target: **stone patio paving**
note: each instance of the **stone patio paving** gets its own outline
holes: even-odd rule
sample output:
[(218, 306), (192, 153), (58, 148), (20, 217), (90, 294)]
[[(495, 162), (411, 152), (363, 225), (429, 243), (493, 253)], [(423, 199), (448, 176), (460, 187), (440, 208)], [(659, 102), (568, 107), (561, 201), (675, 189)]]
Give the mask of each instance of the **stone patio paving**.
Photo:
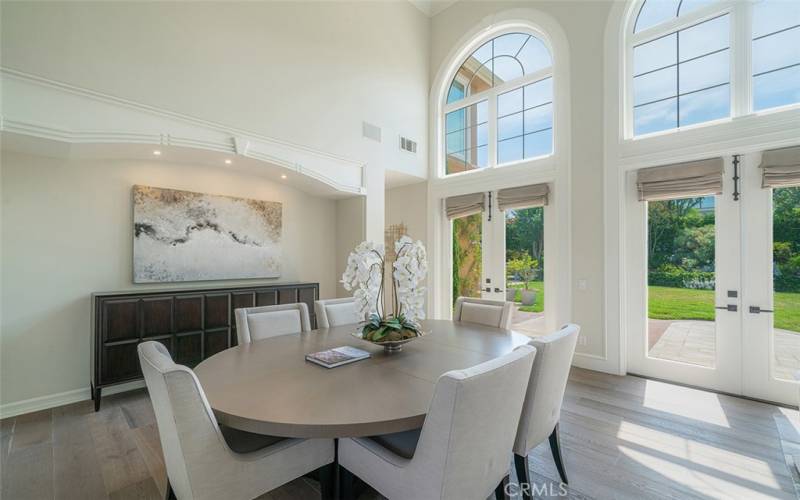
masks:
[[(715, 323), (708, 321), (686, 320), (663, 320), (649, 319), (648, 344), (650, 357), (688, 363), (713, 368), (716, 354), (715, 337)], [(786, 330), (774, 329), (776, 355), (775, 376), (781, 379), (794, 380), (794, 373), (800, 370), (800, 334)], [(512, 322), (513, 329), (531, 337), (547, 334), (544, 313), (523, 312), (519, 310), (519, 304), (515, 304)]]
[(512, 327), (514, 330), (529, 336), (537, 336), (547, 334), (545, 323), (544, 312), (525, 312), (519, 310), (520, 305), (515, 303), (512, 321)]
[[(649, 357), (689, 363), (713, 368), (715, 360), (715, 323), (708, 321), (685, 320), (671, 321), (650, 319), (649, 324)], [(793, 380), (795, 371), (800, 370), (800, 333), (784, 330), (774, 329), (776, 354), (775, 373), (776, 378)]]

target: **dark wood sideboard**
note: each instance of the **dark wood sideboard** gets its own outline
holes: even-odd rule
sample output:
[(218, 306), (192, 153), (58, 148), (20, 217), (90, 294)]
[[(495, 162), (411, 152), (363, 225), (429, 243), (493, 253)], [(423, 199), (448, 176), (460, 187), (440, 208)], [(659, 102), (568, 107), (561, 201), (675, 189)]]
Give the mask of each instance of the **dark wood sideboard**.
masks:
[(95, 411), (99, 410), (102, 388), (141, 379), (142, 375), (136, 346), (143, 341), (158, 341), (165, 345), (177, 363), (192, 367), (204, 359), (237, 344), (237, 339), (234, 310), (239, 308), (303, 302), (308, 305), (312, 328), (316, 328), (313, 302), (319, 298), (319, 283), (292, 283), (284, 284), (206, 288), (164, 289), (144, 291), (139, 290), (92, 294), (92, 326), (91, 393), (95, 406)]

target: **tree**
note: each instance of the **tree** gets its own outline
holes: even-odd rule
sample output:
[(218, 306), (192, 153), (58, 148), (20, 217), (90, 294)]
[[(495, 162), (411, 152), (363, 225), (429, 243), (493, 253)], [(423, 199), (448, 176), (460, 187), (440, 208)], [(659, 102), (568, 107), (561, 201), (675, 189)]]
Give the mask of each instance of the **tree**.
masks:
[(538, 262), (525, 252), (518, 252), (513, 258), (507, 261), (506, 266), (507, 273), (511, 276), (518, 275), (523, 281), (525, 290), (528, 290), (529, 282), (536, 278), (536, 270), (538, 267)]
[(697, 209), (703, 202), (703, 198), (687, 198), (685, 199), (654, 201), (648, 202), (648, 260), (650, 269), (656, 269), (668, 263), (679, 265), (678, 249), (676, 241), (682, 230), (688, 227), (699, 227), (714, 224), (713, 212), (705, 215), (700, 213)]
[(697, 227), (688, 227), (681, 230), (675, 240), (676, 248), (675, 254), (684, 269), (691, 270), (698, 268), (705, 271), (713, 271), (715, 262), (715, 227), (709, 224)]
[(794, 187), (778, 188), (773, 190), (773, 255), (775, 278), (774, 289), (789, 292), (800, 292), (800, 186)]
[(532, 208), (508, 210), (506, 218), (506, 261), (513, 259), (517, 253), (522, 252), (529, 254), (537, 263), (537, 268), (540, 272), (543, 264), (544, 256), (543, 240), (544, 236), (543, 232), (544, 226), (542, 207), (530, 207)]

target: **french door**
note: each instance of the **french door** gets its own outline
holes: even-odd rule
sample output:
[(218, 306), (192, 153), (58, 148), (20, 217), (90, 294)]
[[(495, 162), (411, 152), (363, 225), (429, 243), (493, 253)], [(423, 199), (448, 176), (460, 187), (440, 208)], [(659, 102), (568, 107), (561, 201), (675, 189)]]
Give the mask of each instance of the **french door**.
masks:
[(797, 390), (793, 375), (800, 369), (800, 294), (794, 261), (800, 266), (800, 197), (799, 188), (766, 189), (761, 187), (760, 154), (739, 155), (737, 167), (732, 156), (725, 158), (722, 194), (657, 201), (641, 202), (629, 197), (627, 212), (628, 264), (628, 372), (786, 404), (797, 404)]
[(515, 301), (513, 322), (515, 330), (532, 335), (540, 335), (552, 330), (554, 325), (549, 323), (547, 311), (553, 307), (545, 301), (545, 290), (553, 288), (547, 272), (552, 266), (545, 256), (550, 248), (547, 231), (551, 225), (547, 222), (551, 216), (547, 207), (527, 207), (504, 210), (499, 210), (494, 202), (490, 203), (489, 194), (495, 199), (495, 191), (486, 193), (485, 211), (451, 220), (452, 261), (452, 301), (459, 296), (476, 297), (495, 300)]

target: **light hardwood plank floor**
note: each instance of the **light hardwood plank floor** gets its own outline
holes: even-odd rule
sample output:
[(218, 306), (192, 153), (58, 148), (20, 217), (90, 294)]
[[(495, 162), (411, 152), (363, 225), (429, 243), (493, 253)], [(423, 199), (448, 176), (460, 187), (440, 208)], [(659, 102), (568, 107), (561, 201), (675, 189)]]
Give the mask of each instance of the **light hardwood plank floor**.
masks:
[[(794, 457), (800, 457), (800, 419), (797, 411), (636, 377), (620, 377), (578, 369), (572, 370), (561, 419), (562, 447), (571, 486), (562, 491), (547, 443), (532, 451), (530, 461), (537, 498), (558, 497), (564, 492), (570, 498), (584, 499), (711, 498), (742, 499), (771, 498), (797, 498)], [(3, 499), (162, 499), (166, 484), (164, 464), (153, 412), (145, 390), (104, 397), (101, 412), (95, 413), (89, 401), (0, 421), (0, 462)], [(261, 497), (270, 500), (319, 498), (318, 485), (311, 479), (301, 478)], [(362, 496), (362, 500), (380, 497), (370, 490)]]

